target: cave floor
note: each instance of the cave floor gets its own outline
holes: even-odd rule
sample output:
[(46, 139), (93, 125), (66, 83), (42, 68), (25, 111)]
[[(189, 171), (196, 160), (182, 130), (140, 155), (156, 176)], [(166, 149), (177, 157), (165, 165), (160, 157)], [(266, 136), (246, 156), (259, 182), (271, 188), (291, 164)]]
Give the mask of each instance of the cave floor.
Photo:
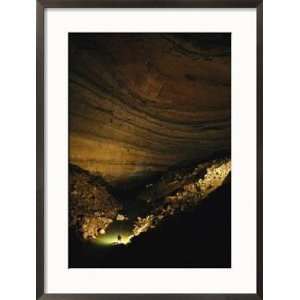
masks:
[[(193, 209), (171, 217), (164, 221), (157, 227), (144, 233), (140, 236), (135, 237), (126, 245), (132, 224), (128, 221), (119, 222), (115, 222), (107, 232), (105, 236), (98, 240), (92, 242), (82, 240), (74, 231), (70, 230), (69, 237), (69, 267), (72, 268), (229, 268), (231, 265), (231, 184), (228, 182), (222, 186), (208, 196), (203, 202)], [(121, 242), (126, 244), (117, 244), (119, 235), (123, 236)], [(130, 210), (133, 216), (135, 212), (133, 203)], [(136, 211), (140, 211), (141, 207), (136, 207)], [(133, 195), (127, 195), (129, 198)]]

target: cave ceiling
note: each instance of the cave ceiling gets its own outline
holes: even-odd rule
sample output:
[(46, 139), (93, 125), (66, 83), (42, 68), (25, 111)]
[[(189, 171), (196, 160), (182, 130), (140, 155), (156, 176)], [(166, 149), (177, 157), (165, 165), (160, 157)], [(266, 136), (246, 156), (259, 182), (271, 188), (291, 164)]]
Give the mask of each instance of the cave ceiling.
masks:
[(70, 162), (92, 173), (99, 174), (111, 185), (136, 182), (165, 171), (172, 166), (180, 164), (209, 159), (219, 153), (230, 153), (231, 115), (231, 59), (230, 34), (89, 34), (71, 33), (69, 37), (69, 132)]

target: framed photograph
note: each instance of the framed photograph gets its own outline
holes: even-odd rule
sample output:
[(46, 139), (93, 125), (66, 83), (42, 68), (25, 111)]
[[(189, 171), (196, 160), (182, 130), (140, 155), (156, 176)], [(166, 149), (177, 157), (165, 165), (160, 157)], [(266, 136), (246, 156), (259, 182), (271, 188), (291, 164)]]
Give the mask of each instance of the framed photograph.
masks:
[(131, 299), (150, 299), (248, 300), (263, 299), (262, 231), (262, 100), (262, 1), (246, 0), (172, 0), (168, 1), (106, 0), (38, 0), (37, 5), (37, 287), (36, 291), (37, 299)]

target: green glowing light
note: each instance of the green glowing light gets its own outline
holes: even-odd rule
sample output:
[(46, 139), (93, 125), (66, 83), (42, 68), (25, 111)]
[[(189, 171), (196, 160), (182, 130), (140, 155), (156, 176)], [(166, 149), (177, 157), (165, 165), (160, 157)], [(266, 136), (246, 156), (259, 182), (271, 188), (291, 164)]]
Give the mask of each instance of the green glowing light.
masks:
[[(102, 246), (111, 246), (123, 244), (124, 245), (129, 244), (132, 237), (133, 237), (132, 232), (123, 230), (112, 230), (103, 235), (99, 235), (95, 240), (92, 241), (97, 245)], [(121, 240), (120, 238), (121, 236)]]
[(105, 246), (112, 246), (120, 244), (124, 244), (125, 245), (129, 243), (130, 243), (131, 236), (122, 236), (122, 238), (119, 242), (118, 237), (118, 235), (106, 234), (105, 235), (97, 237), (94, 241), (95, 244)]

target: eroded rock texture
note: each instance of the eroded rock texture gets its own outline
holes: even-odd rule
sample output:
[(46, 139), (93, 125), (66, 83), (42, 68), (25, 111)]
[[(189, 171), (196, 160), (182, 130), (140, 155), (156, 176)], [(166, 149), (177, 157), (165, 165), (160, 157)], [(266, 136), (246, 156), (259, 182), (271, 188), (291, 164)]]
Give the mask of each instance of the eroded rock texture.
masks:
[(148, 203), (152, 204), (153, 209), (144, 217), (138, 217), (133, 226), (133, 235), (137, 236), (146, 231), (157, 226), (161, 221), (173, 215), (191, 208), (195, 207), (222, 185), (227, 178), (231, 171), (231, 161), (227, 159), (223, 159), (199, 164), (192, 169), (185, 169), (174, 172), (169, 172), (165, 175), (156, 183), (145, 189), (147, 190), (140, 195), (140, 199), (144, 199)]
[(70, 227), (74, 227), (78, 231), (79, 231), (84, 239), (96, 238), (99, 234), (105, 234), (107, 228), (113, 221), (115, 219), (119, 217), (118, 213), (122, 207), (120, 203), (108, 192), (106, 185), (99, 177), (92, 176), (87, 172), (76, 166), (70, 165), (69, 170), (69, 214), (70, 222), (69, 220)]
[(230, 77), (230, 34), (70, 34), (69, 43), (69, 93), (70, 133), (70, 162), (95, 174), (99, 173), (111, 185), (136, 183), (152, 175), (166, 171), (171, 166), (188, 162), (206, 160), (218, 152), (230, 153), (230, 89), (231, 84)]

